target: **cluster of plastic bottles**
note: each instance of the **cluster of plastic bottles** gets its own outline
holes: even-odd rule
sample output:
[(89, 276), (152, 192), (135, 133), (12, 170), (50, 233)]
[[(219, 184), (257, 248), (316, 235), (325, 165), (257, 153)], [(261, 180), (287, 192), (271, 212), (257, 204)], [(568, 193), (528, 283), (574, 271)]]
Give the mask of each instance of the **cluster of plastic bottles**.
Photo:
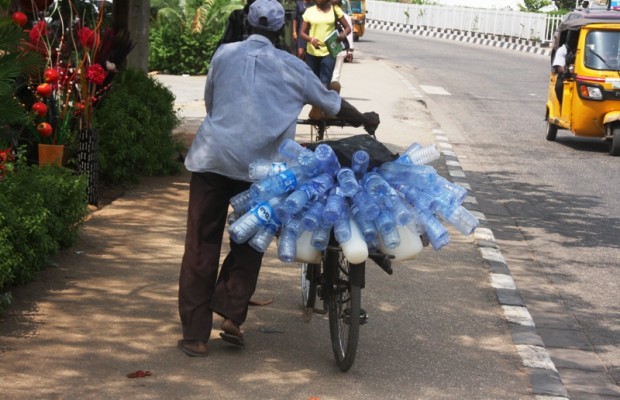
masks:
[(443, 178), (428, 163), (438, 158), (440, 154), (434, 145), (423, 147), (415, 142), (395, 161), (383, 163), (380, 167), (369, 170), (370, 155), (364, 150), (358, 150), (353, 154), (351, 166), (342, 166), (332, 148), (326, 144), (320, 144), (312, 151), (291, 140), (285, 140), (278, 150), (286, 161), (258, 160), (250, 165), (250, 178), (255, 181), (248, 190), (240, 193), (230, 200), (234, 212), (229, 217), (229, 233), (233, 241), (241, 243), (248, 242), (256, 251), (264, 252), (278, 234), (278, 258), (284, 262), (318, 262), (322, 250), (327, 248), (332, 230), (345, 256), (352, 264), (365, 261), (371, 249), (393, 256), (396, 261), (411, 258), (422, 250), (421, 235), (425, 234), (434, 249), (438, 250), (450, 242), (448, 231), (441, 221), (450, 223), (465, 235), (469, 235), (480, 223), (462, 204), (467, 194), (467, 190)]

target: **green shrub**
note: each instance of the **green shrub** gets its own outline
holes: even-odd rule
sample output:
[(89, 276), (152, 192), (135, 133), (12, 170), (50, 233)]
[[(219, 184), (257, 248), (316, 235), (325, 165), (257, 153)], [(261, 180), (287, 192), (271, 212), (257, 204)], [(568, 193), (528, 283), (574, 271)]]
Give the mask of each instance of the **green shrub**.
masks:
[(27, 166), (24, 160), (17, 164), (15, 172), (7, 174), (0, 182), (0, 258), (0, 289), (29, 282), (47, 264), (49, 257), (55, 254), (62, 248), (72, 246), (77, 240), (80, 226), (87, 214), (86, 179), (65, 168), (51, 167)]
[(193, 33), (187, 29), (180, 30), (178, 26), (166, 23), (156, 25), (150, 30), (149, 45), (149, 70), (178, 75), (182, 74), (199, 75), (203, 75), (207, 73), (210, 58), (219, 39), (219, 35), (213, 35), (206, 31), (197, 33)]
[(153, 176), (179, 173), (181, 165), (176, 158), (184, 146), (173, 134), (173, 130), (180, 122), (174, 109), (174, 95), (163, 85), (142, 72), (134, 70), (125, 70), (117, 75), (110, 90), (95, 113), (93, 126), (97, 129), (99, 136), (99, 156), (100, 178), (102, 183), (116, 185), (137, 181), (139, 176)]
[(209, 62), (217, 44), (223, 33), (230, 14), (233, 10), (242, 9), (245, 0), (189, 0), (181, 2), (177, 0), (151, 1), (151, 21), (149, 35), (149, 70), (158, 71), (169, 74), (181, 74), (202, 75), (207, 73)]

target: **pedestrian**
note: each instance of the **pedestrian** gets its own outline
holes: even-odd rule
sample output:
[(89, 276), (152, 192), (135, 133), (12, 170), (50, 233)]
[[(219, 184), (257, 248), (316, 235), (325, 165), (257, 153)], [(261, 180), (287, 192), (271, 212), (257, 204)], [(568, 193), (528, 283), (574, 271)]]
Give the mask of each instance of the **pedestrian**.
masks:
[(241, 327), (247, 316), (249, 302), (255, 290), (263, 255), (246, 243), (239, 244), (230, 240), (230, 249), (219, 269), (220, 255), (230, 198), (248, 189), (251, 184), (248, 172), (249, 164), (258, 159), (271, 159), (276, 158), (279, 146), (285, 139), (294, 139), (297, 119), (305, 104), (311, 104), (356, 126), (376, 128), (380, 121), (375, 112), (362, 113), (333, 91), (329, 91), (308, 66), (294, 55), (275, 48), (274, 41), (283, 33), (285, 11), (277, 0), (257, 0), (249, 7), (248, 18), (251, 34), (246, 40), (221, 45), (214, 55), (206, 83), (205, 100), (207, 115), (199, 128), (185, 161), (186, 168), (191, 172), (185, 251), (182, 259), (179, 280), (178, 304), (183, 336), (176, 345), (188, 356), (205, 357), (208, 353), (208, 342), (211, 334), (214, 312), (223, 318), (220, 335), (224, 340), (240, 346), (245, 344)]
[(296, 53), (299, 58), (303, 60), (305, 59), (307, 42), (301, 37), (301, 28), (303, 20), (302, 17), (306, 9), (314, 5), (314, 0), (297, 0), (296, 5), (295, 11), (293, 15), (292, 28), (292, 35), (296, 48)]
[(330, 0), (316, 0), (315, 5), (307, 9), (302, 17), (303, 19), (301, 30), (302, 38), (308, 43), (306, 49), (306, 62), (327, 88), (330, 85), (335, 65), (335, 58), (331, 56), (324, 41), (336, 28), (336, 18), (340, 21), (344, 28), (344, 32), (340, 33), (338, 40), (343, 41), (351, 31), (351, 26), (344, 17), (344, 13), (340, 7), (332, 7)]
[(566, 67), (567, 52), (568, 50), (566, 44), (562, 44), (557, 50), (554, 56), (552, 63), (552, 67), (553, 71), (556, 75), (555, 93), (560, 105), (562, 105), (563, 97), (563, 89), (565, 77)]
[[(337, 55), (333, 73), (330, 85), (330, 89), (331, 88), (339, 93), (341, 88), (340, 80), (342, 68), (344, 63), (346, 59), (352, 60), (354, 48), (353, 42), (354, 44), (352, 29), (347, 36), (348, 42), (350, 47)], [(346, 20), (351, 27), (352, 25), (352, 21), (350, 16), (345, 10), (349, 8), (342, 8), (343, 3), (342, 0), (332, 0), (332, 6), (340, 7), (343, 11), (343, 15)]]

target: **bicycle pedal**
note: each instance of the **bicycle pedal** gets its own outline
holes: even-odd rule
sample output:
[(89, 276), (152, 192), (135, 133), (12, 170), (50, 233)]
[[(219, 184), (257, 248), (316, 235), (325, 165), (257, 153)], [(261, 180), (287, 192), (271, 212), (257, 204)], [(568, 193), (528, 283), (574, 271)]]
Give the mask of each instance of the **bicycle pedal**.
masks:
[[(359, 319), (361, 320), (359, 321), (360, 325), (365, 325), (368, 321), (368, 316), (365, 310), (364, 309), (360, 309)], [(348, 308), (343, 311), (343, 320), (345, 324), (350, 324), (351, 320), (350, 309)]]
[(363, 325), (367, 323), (368, 321), (368, 315), (364, 309), (360, 309), (360, 325)]

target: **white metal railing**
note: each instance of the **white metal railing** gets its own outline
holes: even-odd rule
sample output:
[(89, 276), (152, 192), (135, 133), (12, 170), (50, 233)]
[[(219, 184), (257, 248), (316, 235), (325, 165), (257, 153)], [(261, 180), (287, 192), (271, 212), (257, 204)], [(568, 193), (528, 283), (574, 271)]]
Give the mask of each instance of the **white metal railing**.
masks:
[(415, 27), (449, 29), (503, 36), (507, 36), (544, 42), (551, 42), (553, 34), (562, 17), (549, 15), (542, 13), (530, 13), (518, 11), (470, 8), (462, 7), (451, 7), (432, 5), (419, 5), (370, 0), (367, 1), (368, 18), (374, 21), (379, 21), (397, 24), (411, 25)]

